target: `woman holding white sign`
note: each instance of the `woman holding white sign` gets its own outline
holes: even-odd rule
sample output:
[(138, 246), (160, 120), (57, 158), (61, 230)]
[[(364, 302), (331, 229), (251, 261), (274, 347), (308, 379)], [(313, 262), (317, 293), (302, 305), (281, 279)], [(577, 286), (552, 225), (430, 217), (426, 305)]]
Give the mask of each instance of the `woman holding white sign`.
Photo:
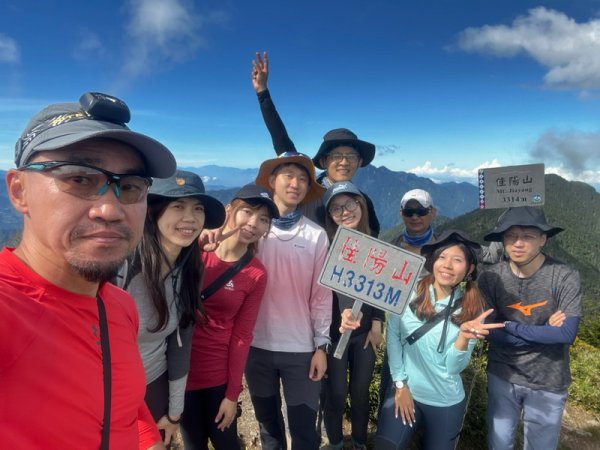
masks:
[[(470, 239), (461, 231), (451, 230), (442, 234), (436, 243), (422, 246), (421, 254), (426, 258), (425, 267), (430, 273), (420, 281), (403, 316), (392, 315), (388, 318), (387, 347), (391, 372), (394, 385), (388, 388), (379, 419), (375, 448), (381, 450), (406, 448), (417, 428), (423, 426), (423, 448), (427, 450), (454, 449), (456, 440), (460, 432), (466, 404), (465, 393), (459, 373), (466, 368), (477, 339), (484, 339), (490, 328), (499, 328), (504, 324), (485, 324), (481, 323), (493, 310), (483, 312), (485, 303), (475, 282), (477, 261), (481, 246)], [(346, 328), (354, 328), (358, 322), (353, 320), (349, 312), (344, 311), (342, 325)]]
[[(382, 333), (383, 311), (365, 304), (361, 309), (363, 326), (356, 327), (340, 360), (328, 354), (328, 374), (325, 398), (324, 421), (331, 449), (343, 449), (343, 435), (342, 424), (347, 395), (350, 390), (351, 408), (350, 413), (352, 429), (352, 440), (355, 449), (366, 449), (367, 430), (369, 418), (369, 386), (372, 380), (377, 350), (383, 339)], [(368, 208), (364, 197), (356, 187), (349, 181), (335, 183), (328, 189), (323, 198), (327, 213), (325, 226), (331, 240), (340, 225), (370, 235)], [(334, 349), (339, 341), (339, 313), (347, 308), (351, 308), (355, 300), (339, 293), (334, 293), (332, 323), (330, 334)]]

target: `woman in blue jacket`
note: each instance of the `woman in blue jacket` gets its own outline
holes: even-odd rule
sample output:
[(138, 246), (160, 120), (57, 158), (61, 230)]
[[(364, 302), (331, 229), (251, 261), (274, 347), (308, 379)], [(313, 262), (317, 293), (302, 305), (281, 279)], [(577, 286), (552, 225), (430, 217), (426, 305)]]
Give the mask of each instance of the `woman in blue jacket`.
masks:
[[(387, 329), (387, 348), (393, 384), (388, 389), (379, 418), (375, 447), (382, 450), (406, 448), (417, 428), (424, 427), (423, 449), (428, 450), (452, 450), (459, 435), (466, 406), (465, 393), (459, 373), (467, 366), (476, 341), (488, 335), (488, 329), (502, 327), (504, 324), (483, 324), (484, 320), (493, 310), (483, 311), (485, 303), (474, 280), (476, 275), (477, 255), (481, 248), (478, 243), (471, 241), (462, 231), (450, 230), (441, 235), (437, 242), (422, 247), (421, 254), (426, 257), (425, 267), (429, 273), (419, 283), (412, 295), (411, 301), (402, 316), (389, 315)], [(344, 320), (349, 316), (345, 311), (342, 326), (355, 325), (356, 321)]]

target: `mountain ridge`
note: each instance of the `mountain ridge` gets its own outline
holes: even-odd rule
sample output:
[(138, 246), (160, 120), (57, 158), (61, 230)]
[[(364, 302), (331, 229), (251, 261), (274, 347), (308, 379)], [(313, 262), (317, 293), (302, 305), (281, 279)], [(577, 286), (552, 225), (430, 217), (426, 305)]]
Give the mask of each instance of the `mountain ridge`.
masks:
[[(404, 193), (411, 189), (420, 188), (430, 192), (440, 215), (454, 217), (476, 208), (478, 191), (475, 186), (465, 182), (459, 183), (453, 182), (438, 184), (427, 178), (421, 177), (411, 173), (400, 171), (392, 171), (384, 166), (377, 167), (370, 165), (358, 171), (353, 181), (358, 187), (372, 199), (380, 222), (382, 230), (390, 228), (399, 222), (400, 199)], [(229, 202), (234, 194), (242, 186), (255, 180), (258, 169), (240, 169), (214, 165), (196, 167), (181, 167), (201, 176), (205, 185), (206, 191), (224, 203)], [(17, 212), (13, 210), (6, 193), (6, 187), (3, 182), (0, 186), (0, 230), (14, 230), (15, 223), (20, 224), (21, 219)], [(4, 177), (6, 171), (0, 171), (0, 176)]]

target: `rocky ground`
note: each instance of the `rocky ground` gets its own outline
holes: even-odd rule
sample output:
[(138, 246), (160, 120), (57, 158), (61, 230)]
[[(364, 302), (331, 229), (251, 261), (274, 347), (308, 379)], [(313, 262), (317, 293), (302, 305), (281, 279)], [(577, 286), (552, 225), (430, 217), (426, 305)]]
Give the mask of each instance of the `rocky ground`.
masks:
[[(559, 450), (600, 450), (600, 417), (595, 417), (589, 413), (579, 408), (567, 405), (563, 420)], [(241, 395), (243, 414), (238, 420), (238, 431), (242, 445), (242, 450), (258, 450), (261, 448), (258, 428), (254, 415), (254, 411), (248, 393), (246, 387)], [(184, 450), (184, 446), (178, 436), (170, 450)], [(459, 445), (459, 449), (466, 450), (481, 450), (464, 448)], [(345, 448), (351, 449), (349, 440)], [(346, 424), (347, 431), (349, 432), (349, 425)], [(328, 447), (324, 443), (323, 450)]]

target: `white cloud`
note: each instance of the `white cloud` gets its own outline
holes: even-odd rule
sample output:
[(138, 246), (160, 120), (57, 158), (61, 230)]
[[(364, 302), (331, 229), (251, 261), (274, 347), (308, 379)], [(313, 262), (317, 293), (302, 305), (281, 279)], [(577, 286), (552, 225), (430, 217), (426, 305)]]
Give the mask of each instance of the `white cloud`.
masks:
[(16, 41), (12, 38), (1, 33), (0, 34), (0, 63), (18, 63), (20, 60), (20, 52)]
[(93, 61), (99, 58), (103, 58), (107, 52), (100, 38), (96, 33), (86, 29), (82, 29), (80, 32), (80, 39), (73, 51), (73, 57), (79, 61)]
[[(422, 165), (407, 170), (407, 172), (432, 179), (435, 183), (449, 182), (453, 181), (458, 182), (468, 182), (473, 184), (477, 183), (479, 169), (498, 167), (504, 166), (496, 158), (491, 161), (486, 161), (473, 168), (461, 168), (450, 165), (445, 165), (441, 167), (435, 167), (431, 161), (427, 161)], [(596, 189), (600, 188), (600, 170), (589, 169), (577, 170), (564, 166), (563, 164), (551, 165), (545, 164), (545, 173), (550, 174), (556, 174), (570, 181), (581, 181), (593, 185)]]
[(130, 21), (126, 25), (126, 32), (130, 37), (124, 67), (124, 76), (129, 78), (138, 76), (168, 64), (180, 62), (190, 57), (204, 42), (200, 34), (200, 29), (204, 21), (202, 17), (194, 12), (192, 0), (131, 0), (128, 5), (128, 10), (131, 14)]
[(583, 23), (579, 23), (560, 12), (542, 7), (538, 7), (528, 11), (527, 15), (517, 17), (510, 25), (491, 25), (469, 28), (460, 33), (458, 37), (458, 48), (468, 52), (475, 52), (500, 57), (512, 57), (522, 53), (549, 69), (544, 77), (544, 84), (551, 88), (598, 89), (600, 84), (600, 19), (593, 19)]
[(436, 182), (459, 181), (464, 181), (472, 183), (476, 183), (478, 178), (478, 170), (483, 168), (498, 167), (502, 165), (495, 159), (494, 160), (484, 162), (473, 168), (459, 168), (452, 165), (445, 165), (440, 168), (434, 167), (431, 161), (426, 161), (422, 166), (418, 166), (407, 170), (409, 172), (421, 176), (430, 178)]
[(549, 173), (558, 175), (570, 181), (581, 181), (596, 187), (597, 191), (600, 187), (600, 170), (584, 170), (577, 172), (567, 169), (562, 166), (545, 166), (545, 173)]

